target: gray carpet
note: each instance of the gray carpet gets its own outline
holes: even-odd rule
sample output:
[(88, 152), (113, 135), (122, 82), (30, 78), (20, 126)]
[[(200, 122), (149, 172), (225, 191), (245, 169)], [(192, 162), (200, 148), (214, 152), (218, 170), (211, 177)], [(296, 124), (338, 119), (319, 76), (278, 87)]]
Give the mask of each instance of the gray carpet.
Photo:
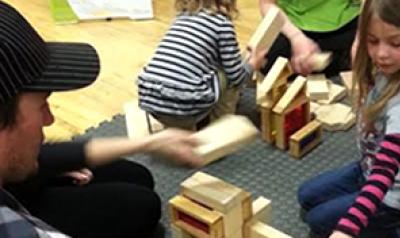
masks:
[[(299, 218), (299, 208), (296, 198), (296, 190), (303, 181), (323, 171), (343, 165), (350, 161), (357, 159), (354, 129), (347, 132), (324, 133), (323, 143), (301, 160), (296, 160), (290, 157), (287, 152), (275, 148), (265, 143), (259, 138), (253, 143), (242, 150), (201, 169), (203, 171), (209, 173), (248, 191), (253, 194), (253, 199), (261, 195), (272, 200), (273, 212), (273, 226), (278, 229), (296, 238), (307, 237), (308, 228)], [(162, 222), (167, 228), (169, 220), (166, 204), (170, 198), (177, 194), (180, 182), (191, 175), (195, 170), (180, 168), (151, 158), (145, 155), (135, 155), (127, 158), (143, 163), (152, 171), (156, 181), (156, 190), (160, 195), (164, 204)], [(118, 136), (126, 135), (125, 123), (123, 115), (118, 115), (109, 122), (102, 123), (99, 127), (90, 129), (82, 136), (74, 139), (78, 140), (91, 137)], [(247, 115), (254, 122), (259, 122), (254, 103), (254, 89), (245, 89), (238, 107), (239, 114)], [(171, 237), (171, 233), (167, 230), (165, 237)]]

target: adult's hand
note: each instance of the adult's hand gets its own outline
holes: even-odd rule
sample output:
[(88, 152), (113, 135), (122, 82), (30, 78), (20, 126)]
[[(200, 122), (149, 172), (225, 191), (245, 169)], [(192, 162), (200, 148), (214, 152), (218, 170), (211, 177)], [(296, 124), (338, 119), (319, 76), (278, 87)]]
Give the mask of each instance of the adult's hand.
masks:
[(147, 140), (147, 145), (145, 151), (149, 153), (157, 155), (170, 160), (180, 165), (186, 165), (192, 167), (197, 167), (202, 165), (202, 160), (194, 151), (198, 143), (191, 135), (193, 133), (183, 130), (170, 128), (149, 136), (146, 140)]
[(313, 63), (310, 56), (316, 53), (320, 52), (318, 45), (312, 40), (303, 34), (299, 32), (294, 36), (290, 38), (292, 49), (292, 57), (291, 61), (292, 67), (295, 72), (304, 76), (308, 75), (308, 74), (312, 73), (313, 69)]
[(87, 168), (83, 168), (83, 169), (75, 171), (64, 173), (64, 177), (65, 176), (73, 178), (73, 183), (81, 186), (87, 184), (91, 181), (93, 177), (93, 173), (88, 169)]

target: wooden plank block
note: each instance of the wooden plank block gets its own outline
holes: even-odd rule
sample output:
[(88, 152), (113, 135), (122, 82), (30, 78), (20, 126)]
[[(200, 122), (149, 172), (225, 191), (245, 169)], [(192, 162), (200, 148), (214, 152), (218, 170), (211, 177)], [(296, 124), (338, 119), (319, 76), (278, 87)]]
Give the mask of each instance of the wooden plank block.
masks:
[(339, 85), (328, 81), (329, 95), (328, 99), (326, 100), (317, 100), (318, 103), (323, 104), (331, 104), (337, 102), (341, 100), (345, 97), (347, 92), (345, 87)]
[(230, 209), (227, 213), (223, 214), (224, 232), (224, 237), (228, 237), (235, 236), (239, 238), (242, 238), (242, 236), (238, 234), (237, 235), (238, 231), (242, 232), (242, 228), (244, 224), (243, 215), (243, 210), (242, 203), (239, 203), (234, 207)]
[(251, 193), (248, 192), (243, 190), (242, 193), (242, 204), (243, 220), (244, 222), (250, 219), (253, 213), (252, 202)]
[[(131, 138), (135, 138), (135, 139), (144, 137), (150, 135), (149, 126), (147, 122), (146, 115), (145, 111), (144, 111), (138, 107), (138, 101), (131, 101), (124, 104), (125, 118), (127, 130), (128, 137)], [(159, 121), (155, 119), (150, 115), (149, 116), (151, 129), (155, 132), (162, 130), (165, 127)]]
[(274, 112), (280, 114), (278, 113), (283, 113), (283, 112), (289, 105), (294, 98), (305, 88), (306, 78), (300, 76), (299, 75), (289, 87), (285, 93), (273, 109)]
[(263, 103), (260, 107), (261, 127), (261, 135), (263, 139), (269, 143), (273, 143), (275, 139), (275, 133), (272, 112), (272, 108), (268, 106), (264, 106)]
[(223, 215), (220, 213), (196, 203), (182, 196), (178, 195), (173, 198), (169, 201), (170, 214), (171, 218), (171, 222), (179, 228), (196, 237), (209, 238), (220, 238), (224, 237), (223, 229)]
[(318, 74), (320, 75), (311, 75), (307, 77), (307, 94), (310, 99), (314, 101), (321, 100), (325, 100), (329, 99), (329, 90), (328, 81), (324, 75)]
[(353, 93), (352, 88), (353, 86), (352, 71), (345, 71), (340, 73), (341, 79), (344, 86), (347, 90), (348, 95), (351, 96), (352, 96)]
[(187, 197), (206, 206), (221, 212), (226, 213), (238, 204), (241, 204), (244, 197), (243, 190), (220, 179), (210, 175), (203, 172), (197, 172), (181, 183), (180, 188), (180, 193), (186, 197)]
[(250, 219), (246, 221), (245, 225), (244, 226), (244, 237), (250, 237), (251, 232), (251, 228), (254, 224), (258, 222), (262, 222), (268, 224), (270, 224), (272, 220), (272, 208), (271, 201), (261, 196), (254, 201), (253, 200), (252, 207), (253, 213)]
[(249, 238), (290, 238), (292, 237), (272, 227), (261, 222), (256, 222), (251, 228), (251, 233)]
[(254, 33), (251, 37), (248, 45), (253, 49), (257, 51), (261, 49), (269, 49), (281, 30), (284, 23), (284, 19), (280, 12), (279, 8), (275, 7), (270, 7), (268, 11)]
[(325, 69), (330, 63), (331, 61), (331, 57), (332, 53), (330, 52), (322, 52), (320, 53), (316, 53), (310, 56), (311, 57), (310, 59), (312, 63), (313, 67), (313, 71), (321, 71)]
[(322, 123), (324, 129), (329, 131), (333, 131), (346, 130), (353, 126), (355, 122), (356, 117), (354, 113), (349, 106), (339, 103), (327, 105), (322, 105), (315, 111), (316, 119)]
[(290, 67), (287, 59), (283, 57), (278, 57), (277, 60), (276, 60), (268, 73), (262, 81), (262, 82), (257, 85), (257, 91), (256, 102), (257, 104), (261, 104), (264, 100), (265, 99), (267, 94), (271, 91), (273, 87), (277, 87), (281, 85), (286, 85), (287, 83), (287, 77), (289, 77), (292, 73), (292, 71)]
[(255, 140), (258, 133), (258, 130), (249, 119), (243, 116), (233, 115), (226, 115), (200, 131), (192, 135), (201, 143), (196, 149), (196, 153), (203, 157), (204, 165), (212, 162), (224, 156), (234, 152), (242, 148)]
[(322, 127), (321, 123), (316, 120), (313, 120), (290, 137), (289, 148), (289, 154), (290, 154), (296, 158), (300, 158), (304, 155), (310, 151), (322, 141)]

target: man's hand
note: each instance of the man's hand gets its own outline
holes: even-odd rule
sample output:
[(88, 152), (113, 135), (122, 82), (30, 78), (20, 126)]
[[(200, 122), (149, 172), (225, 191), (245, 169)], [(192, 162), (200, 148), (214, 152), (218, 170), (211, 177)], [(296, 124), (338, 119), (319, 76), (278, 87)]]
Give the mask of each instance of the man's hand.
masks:
[(73, 183), (80, 186), (87, 184), (92, 180), (93, 176), (92, 172), (88, 169), (85, 168), (80, 170), (64, 173), (63, 176), (65, 176), (73, 178)]
[(170, 128), (149, 136), (147, 139), (148, 140), (146, 148), (146, 152), (147, 152), (164, 157), (178, 164), (185, 165), (192, 167), (197, 167), (202, 165), (202, 161), (200, 157), (196, 154), (194, 150), (199, 143), (190, 135), (193, 133), (177, 129), (172, 129)]
[(328, 237), (331, 238), (351, 238), (353, 237), (346, 234), (339, 231), (335, 231)]
[(291, 61), (292, 67), (295, 72), (304, 76), (306, 76), (312, 72), (313, 68), (313, 63), (310, 56), (316, 53), (320, 52), (318, 45), (312, 40), (304, 35), (304, 34), (300, 32), (293, 36), (290, 40), (292, 47), (292, 57)]

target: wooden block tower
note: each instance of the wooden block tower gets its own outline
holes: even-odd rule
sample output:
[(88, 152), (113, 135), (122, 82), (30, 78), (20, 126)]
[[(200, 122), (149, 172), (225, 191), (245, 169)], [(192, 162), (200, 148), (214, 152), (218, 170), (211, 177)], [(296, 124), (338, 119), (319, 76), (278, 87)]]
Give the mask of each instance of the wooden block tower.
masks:
[(251, 194), (231, 184), (225, 182), (217, 178), (202, 172), (197, 172), (181, 184), (180, 193), (169, 201), (170, 214), (171, 218), (171, 226), (174, 238), (273, 238), (288, 238), (289, 236), (265, 224), (271, 221), (271, 201), (262, 197), (259, 198), (253, 202), (251, 200)]

